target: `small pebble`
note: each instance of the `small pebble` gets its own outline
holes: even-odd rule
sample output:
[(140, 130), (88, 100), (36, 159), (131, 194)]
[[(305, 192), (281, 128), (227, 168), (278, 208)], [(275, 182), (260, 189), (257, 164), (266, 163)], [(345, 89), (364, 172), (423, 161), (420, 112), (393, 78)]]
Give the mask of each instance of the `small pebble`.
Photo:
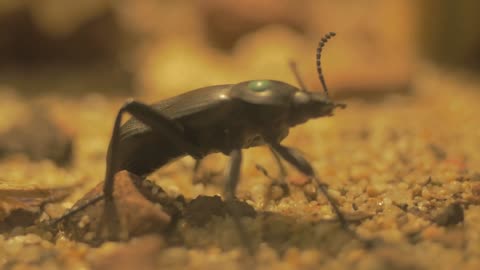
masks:
[(303, 190), (306, 197), (310, 200), (315, 200), (317, 197), (317, 190), (316, 186), (312, 183), (307, 183), (309, 184), (304, 185)]

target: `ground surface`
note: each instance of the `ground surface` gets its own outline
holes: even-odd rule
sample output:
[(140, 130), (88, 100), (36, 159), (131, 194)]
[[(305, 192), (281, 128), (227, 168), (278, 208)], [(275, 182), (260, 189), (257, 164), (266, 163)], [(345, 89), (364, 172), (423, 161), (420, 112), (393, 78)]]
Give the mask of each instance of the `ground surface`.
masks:
[[(458, 79), (452, 75), (434, 73), (424, 75), (414, 80), (414, 90), (411, 96), (391, 96), (382, 101), (370, 102), (348, 99), (348, 109), (337, 112), (332, 118), (314, 120), (293, 130), (284, 144), (300, 148), (309, 159), (344, 213), (351, 220), (350, 227), (362, 237), (376, 240), (369, 249), (339, 228), (330, 207), (320, 193), (316, 195), (302, 175), (289, 167), (290, 194), (284, 197), (278, 188), (267, 197), (270, 181), (255, 168), (255, 163), (267, 168), (272, 175), (276, 175), (276, 165), (266, 149), (247, 150), (242, 170), (242, 177), (237, 196), (255, 208), (257, 217), (241, 219), (257, 249), (254, 258), (247, 256), (230, 217), (213, 216), (202, 226), (191, 225), (182, 218), (170, 232), (136, 236), (125, 242), (107, 242), (95, 247), (30, 226), (20, 226), (3, 231), (0, 237), (0, 269), (103, 269), (107, 266), (118, 269), (160, 269), (243, 269), (254, 266), (259, 269), (480, 269), (480, 126), (478, 120), (480, 95), (477, 84)], [(48, 215), (57, 216), (102, 180), (104, 172), (104, 160), (114, 117), (122, 99), (111, 100), (100, 96), (92, 95), (81, 99), (52, 97), (36, 100), (36, 104), (48, 106), (50, 115), (74, 136), (74, 161), (70, 167), (60, 168), (49, 162), (31, 162), (20, 156), (9, 157), (0, 162), (0, 188), (51, 188), (63, 186), (73, 187), (70, 196), (62, 203), (46, 205)], [(205, 176), (206, 183), (192, 185), (190, 168), (193, 160), (183, 159), (160, 170), (148, 178), (162, 187), (171, 198), (182, 194), (189, 201), (199, 195), (213, 196), (221, 193), (223, 183), (220, 177)], [(24, 112), (24, 100), (5, 94), (0, 101), (0, 129), (5, 130)], [(218, 155), (207, 159), (204, 171), (219, 171), (225, 164), (225, 159)]]

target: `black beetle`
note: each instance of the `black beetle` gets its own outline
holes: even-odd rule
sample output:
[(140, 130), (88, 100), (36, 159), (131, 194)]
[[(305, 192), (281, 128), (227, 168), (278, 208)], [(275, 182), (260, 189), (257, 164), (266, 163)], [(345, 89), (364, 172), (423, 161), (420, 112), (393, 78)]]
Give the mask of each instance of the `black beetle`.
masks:
[[(345, 221), (341, 213), (317, 178), (312, 167), (297, 150), (279, 144), (288, 134), (289, 128), (304, 123), (310, 119), (333, 115), (334, 108), (346, 106), (332, 102), (329, 98), (320, 63), (321, 52), (324, 45), (336, 33), (330, 32), (322, 38), (317, 49), (317, 70), (325, 93), (307, 92), (293, 63), (292, 68), (301, 89), (280, 81), (270, 80), (255, 80), (232, 84), (210, 86), (194, 90), (151, 105), (147, 105), (133, 100), (127, 101), (119, 111), (116, 118), (107, 157), (106, 173), (103, 194), (81, 206), (70, 210), (56, 222), (103, 198), (108, 201), (112, 199), (114, 174), (122, 170), (144, 176), (173, 160), (188, 154), (198, 160), (209, 154), (219, 152), (231, 156), (226, 175), (225, 197), (227, 201), (234, 198), (239, 177), (242, 158), (241, 149), (264, 145), (270, 146), (273, 151), (304, 174), (316, 180), (320, 189), (330, 202), (341, 223), (345, 227)], [(232, 216), (246, 246), (253, 252), (244, 229), (234, 209), (230, 209)], [(121, 126), (122, 115), (126, 112), (134, 116)]]

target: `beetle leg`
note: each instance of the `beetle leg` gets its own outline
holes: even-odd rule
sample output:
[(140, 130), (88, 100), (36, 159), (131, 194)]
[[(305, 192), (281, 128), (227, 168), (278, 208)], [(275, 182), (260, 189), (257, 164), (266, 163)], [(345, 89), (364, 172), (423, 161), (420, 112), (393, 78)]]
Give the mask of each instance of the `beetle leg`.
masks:
[(327, 199), (338, 218), (341, 226), (348, 230), (348, 226), (344, 216), (330, 195), (325, 187), (320, 181), (316, 175), (312, 167), (309, 162), (305, 159), (299, 151), (295, 149), (283, 146), (281, 144), (274, 142), (276, 143), (271, 143), (271, 147), (284, 159), (292, 165), (301, 172), (311, 178), (315, 179), (319, 189)]
[[(279, 180), (271, 176), (268, 172), (266, 168), (259, 164), (256, 164), (256, 169), (259, 171), (266, 177), (271, 181), (270, 184), (270, 188), (268, 188), (267, 192), (265, 195), (265, 200), (267, 201), (271, 201), (272, 199), (277, 200), (289, 194), (289, 189), (288, 185), (284, 182), (279, 182)], [(274, 196), (274, 187), (278, 187), (282, 190), (282, 194), (279, 195), (281, 196)]]
[(282, 162), (281, 158), (277, 152), (273, 149), (271, 145), (269, 145), (269, 147), (276, 162), (278, 166), (279, 174), (278, 178), (275, 180), (277, 181), (272, 184), (280, 186), (288, 195), (289, 192), (289, 188), (288, 184), (286, 180), (287, 175), (287, 171), (283, 163)]
[(276, 163), (277, 163), (278, 169), (278, 174), (277, 178), (272, 177), (268, 172), (262, 165), (258, 164), (256, 164), (256, 169), (260, 171), (261, 173), (272, 181), (272, 185), (277, 185), (281, 187), (284, 190), (288, 192), (289, 191), (288, 184), (286, 180), (287, 175), (287, 171), (278, 153), (269, 145), (269, 149), (270, 149)]
[(240, 174), (240, 169), (242, 161), (242, 153), (240, 149), (236, 149), (231, 151), (230, 155), (230, 160), (228, 165), (226, 169), (226, 175), (225, 196), (227, 209), (230, 214), (239, 233), (240, 238), (250, 254), (250, 255), (254, 255), (254, 249), (249, 237), (247, 235), (245, 228), (241, 222), (240, 217), (238, 210), (233, 203), (235, 198), (235, 193), (239, 178)]
[(192, 183), (200, 182), (198, 180), (198, 174), (201, 166), (202, 160), (203, 159), (195, 159), (195, 163), (192, 172)]
[(63, 215), (50, 223), (54, 225), (63, 220), (102, 199), (106, 200), (105, 206), (112, 205), (114, 182), (114, 174), (116, 173), (119, 141), (121, 123), (123, 114), (127, 112), (137, 119), (145, 124), (155, 131), (161, 133), (169, 140), (171, 144), (175, 145), (183, 151), (195, 157), (199, 157), (200, 155), (195, 146), (186, 139), (181, 128), (173, 121), (164, 116), (146, 104), (131, 100), (125, 103), (119, 111), (115, 121), (110, 144), (110, 154), (108, 155), (107, 162), (105, 179), (104, 183), (103, 194), (95, 197), (79, 206), (69, 210)]
[[(151, 107), (145, 104), (132, 100), (125, 103), (119, 111), (115, 120), (109, 150), (110, 152), (107, 159), (107, 165), (103, 191), (105, 198), (105, 205), (104, 214), (102, 218), (107, 226), (110, 230), (115, 229), (115, 206), (113, 203), (114, 179), (114, 175), (117, 171), (118, 165), (118, 153), (120, 141), (120, 131), (123, 113), (129, 113), (135, 118), (149, 127), (155, 132), (160, 133), (173, 145), (180, 149), (183, 152), (187, 153), (195, 158), (199, 158), (199, 152), (195, 146), (184, 136), (183, 129), (176, 123)], [(108, 237), (112, 235), (101, 228), (101, 233)]]
[(118, 161), (117, 161), (120, 139), (119, 137), (123, 113), (127, 112), (140, 121), (149, 127), (154, 131), (162, 134), (171, 144), (176, 146), (182, 151), (196, 158), (199, 158), (199, 153), (196, 146), (191, 143), (184, 135), (182, 128), (178, 124), (146, 104), (131, 100), (125, 103), (119, 111), (115, 121), (110, 146), (110, 154), (107, 160), (107, 167), (105, 179), (104, 190), (105, 197), (108, 198), (112, 196), (114, 187), (113, 183)]
[(256, 164), (255, 166), (257, 170), (261, 172), (264, 176), (271, 180), (273, 184), (276, 180), (277, 181), (274, 177), (270, 176), (270, 174), (268, 172), (266, 168), (259, 164)]
[[(278, 177), (271, 177), (266, 168), (259, 164), (256, 164), (256, 169), (260, 171), (264, 176), (271, 180), (270, 187), (267, 192), (266, 197), (267, 201), (270, 201), (274, 197), (276, 201), (282, 197), (290, 195), (290, 189), (288, 184), (286, 180), (287, 172), (285, 167), (278, 153), (269, 145), (269, 149), (270, 149), (275, 161), (278, 166)], [(273, 190), (276, 186), (281, 189), (282, 193), (281, 197), (277, 196), (273, 197)]]
[(231, 151), (230, 156), (229, 154), (230, 160), (228, 166), (226, 169), (226, 174), (227, 180), (226, 178), (225, 195), (227, 199), (228, 200), (233, 200), (235, 197), (235, 193), (239, 178), (240, 174), (240, 169), (242, 161), (242, 154), (241, 150), (237, 149)]

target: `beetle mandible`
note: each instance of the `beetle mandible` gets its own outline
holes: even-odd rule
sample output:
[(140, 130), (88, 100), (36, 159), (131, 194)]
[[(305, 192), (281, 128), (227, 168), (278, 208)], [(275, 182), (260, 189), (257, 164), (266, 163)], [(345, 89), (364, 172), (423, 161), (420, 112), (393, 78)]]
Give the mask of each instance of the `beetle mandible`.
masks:
[[(317, 177), (311, 165), (296, 149), (284, 146), (280, 143), (287, 135), (290, 128), (314, 118), (332, 116), (335, 108), (345, 108), (345, 104), (335, 103), (329, 99), (327, 87), (322, 73), (320, 61), (322, 48), (336, 33), (330, 32), (323, 37), (319, 43), (316, 56), (317, 71), (325, 93), (311, 92), (307, 91), (294, 65), (292, 69), (301, 88), (277, 80), (254, 80), (231, 84), (210, 86), (198, 89), (149, 105), (132, 100), (126, 102), (119, 111), (116, 118), (108, 151), (106, 171), (103, 194), (84, 204), (68, 211), (59, 220), (63, 219), (103, 198), (111, 202), (114, 186), (114, 173), (125, 170), (138, 175), (145, 176), (169, 162), (182, 156), (189, 155), (198, 160), (212, 153), (220, 152), (231, 157), (226, 172), (225, 199), (228, 201), (234, 199), (236, 187), (239, 179), (242, 159), (242, 149), (263, 145), (267, 145), (278, 155), (308, 177), (316, 180), (319, 189), (327, 198), (342, 224), (345, 228), (345, 219)], [(231, 214), (242, 239), (247, 240), (246, 234), (237, 214), (231, 209)], [(127, 113), (134, 116), (122, 125), (122, 116)], [(246, 242), (246, 246), (251, 250), (250, 244)]]

